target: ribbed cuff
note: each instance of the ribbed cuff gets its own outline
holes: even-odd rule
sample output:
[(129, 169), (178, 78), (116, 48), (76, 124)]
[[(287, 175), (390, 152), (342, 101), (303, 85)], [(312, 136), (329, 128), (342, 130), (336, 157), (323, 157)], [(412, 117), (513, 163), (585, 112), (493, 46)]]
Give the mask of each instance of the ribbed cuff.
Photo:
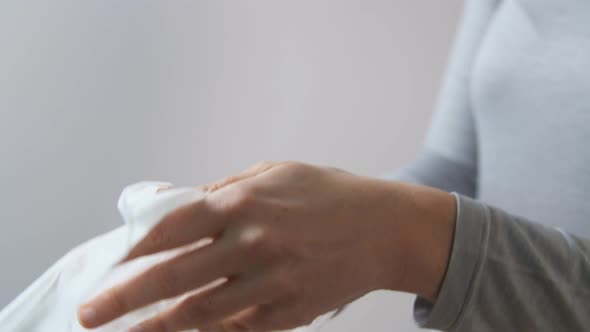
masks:
[(488, 233), (490, 216), (487, 208), (482, 204), (472, 199), (453, 193), (457, 201), (457, 216), (452, 250), (448, 268), (435, 304), (421, 297), (417, 297), (414, 304), (414, 318), (420, 327), (449, 331), (460, 326), (462, 318), (468, 310), (473, 294), (477, 292), (480, 276), (488, 243)]

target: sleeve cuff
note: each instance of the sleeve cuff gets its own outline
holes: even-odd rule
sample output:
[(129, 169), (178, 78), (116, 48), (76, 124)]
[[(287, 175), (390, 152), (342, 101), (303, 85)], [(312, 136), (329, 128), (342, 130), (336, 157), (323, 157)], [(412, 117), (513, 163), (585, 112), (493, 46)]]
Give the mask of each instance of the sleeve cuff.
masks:
[(478, 289), (479, 279), (488, 243), (488, 233), (490, 216), (488, 210), (483, 204), (461, 195), (454, 193), (457, 203), (457, 216), (452, 250), (446, 274), (437, 299), (434, 303), (420, 297), (416, 298), (413, 312), (415, 320), (420, 327), (449, 331), (461, 325), (462, 318), (468, 310), (474, 294)]

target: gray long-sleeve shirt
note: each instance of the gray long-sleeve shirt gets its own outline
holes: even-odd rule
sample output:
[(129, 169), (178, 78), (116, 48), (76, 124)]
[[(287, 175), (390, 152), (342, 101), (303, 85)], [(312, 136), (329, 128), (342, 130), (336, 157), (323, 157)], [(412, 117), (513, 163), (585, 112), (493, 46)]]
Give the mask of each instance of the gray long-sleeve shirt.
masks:
[(590, 0), (467, 0), (462, 25), (424, 150), (414, 163), (400, 173), (397, 178), (458, 193), (458, 215), (450, 263), (436, 304), (419, 297), (415, 303), (415, 318), (421, 326), (450, 331), (590, 331), (590, 145)]

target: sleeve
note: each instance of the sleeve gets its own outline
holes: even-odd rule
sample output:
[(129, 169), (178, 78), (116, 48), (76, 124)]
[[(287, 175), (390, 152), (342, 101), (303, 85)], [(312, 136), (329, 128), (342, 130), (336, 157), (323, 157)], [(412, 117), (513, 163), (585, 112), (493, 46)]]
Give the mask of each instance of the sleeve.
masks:
[(415, 183), (437, 188), (451, 192), (457, 192), (470, 197), (475, 197), (477, 190), (477, 134), (471, 107), (470, 96), (470, 74), (472, 70), (472, 65), (476, 57), (480, 42), (494, 13), (498, 0), (467, 0), (459, 30), (455, 43), (432, 121), (423, 150), (412, 164), (389, 177), (391, 179)]
[(590, 240), (574, 236), (555, 228), (551, 228), (517, 217), (464, 196), (457, 195), (458, 214), (452, 253), (446, 275), (435, 304), (418, 297), (414, 306), (414, 317), (421, 327), (460, 332), (475, 331), (586, 331), (590, 326)]

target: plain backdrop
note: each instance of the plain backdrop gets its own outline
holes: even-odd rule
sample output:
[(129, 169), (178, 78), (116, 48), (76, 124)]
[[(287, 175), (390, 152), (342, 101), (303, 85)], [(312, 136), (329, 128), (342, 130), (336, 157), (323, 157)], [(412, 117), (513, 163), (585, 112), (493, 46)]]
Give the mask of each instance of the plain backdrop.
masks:
[[(258, 161), (290, 159), (335, 166), (366, 175), (378, 176), (410, 161), (418, 151), (432, 111), (462, 5), (461, 1), (391, 0), (178, 0), (156, 1), (5, 0), (0, 2), (0, 302), (2, 308), (71, 247), (121, 224), (115, 206), (119, 191), (127, 184), (143, 179), (166, 180), (182, 185), (199, 184), (235, 173)], [(334, 331), (411, 331), (415, 329), (411, 316), (411, 295), (382, 292), (360, 300), (327, 330)]]

